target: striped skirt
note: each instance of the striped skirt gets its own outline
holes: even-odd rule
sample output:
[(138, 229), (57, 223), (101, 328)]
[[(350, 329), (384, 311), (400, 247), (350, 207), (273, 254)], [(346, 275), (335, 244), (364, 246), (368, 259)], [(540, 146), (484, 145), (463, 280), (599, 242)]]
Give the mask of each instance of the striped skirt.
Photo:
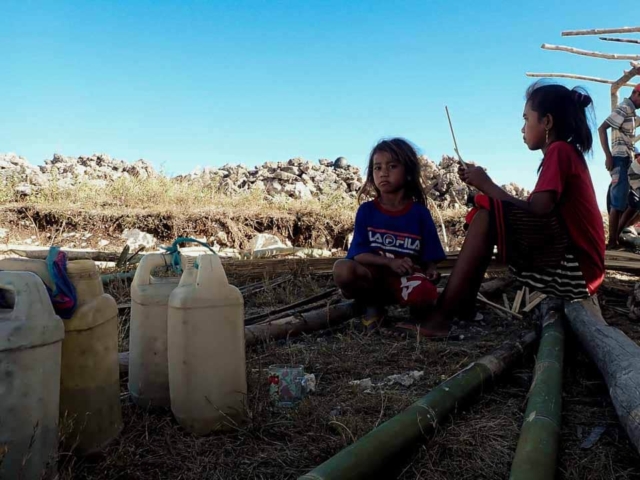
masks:
[(511, 203), (490, 199), (490, 206), (492, 229), (495, 233), (498, 252), (498, 260), (509, 265), (511, 271), (520, 282), (534, 290), (552, 296), (570, 300), (578, 300), (590, 297), (587, 286), (575, 254), (573, 245), (563, 220), (556, 212), (546, 216), (536, 216), (517, 207)]

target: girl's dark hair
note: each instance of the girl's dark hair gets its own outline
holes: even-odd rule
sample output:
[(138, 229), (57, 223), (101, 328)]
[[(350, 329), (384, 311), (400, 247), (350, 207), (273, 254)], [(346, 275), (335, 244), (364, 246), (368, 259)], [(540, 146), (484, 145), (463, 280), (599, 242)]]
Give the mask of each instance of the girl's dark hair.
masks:
[(549, 115), (553, 118), (553, 131), (556, 140), (565, 141), (575, 146), (583, 155), (588, 153), (592, 149), (593, 139), (590, 125), (592, 117), (593, 105), (592, 99), (585, 90), (580, 87), (576, 87), (570, 90), (566, 87), (558, 84), (548, 84), (542, 80), (531, 85), (526, 92), (526, 99), (531, 109), (537, 112), (540, 118)]
[(380, 191), (375, 186), (373, 175), (373, 162), (374, 156), (378, 153), (387, 153), (396, 161), (404, 166), (406, 175), (405, 192), (407, 198), (427, 207), (427, 197), (422, 180), (420, 162), (416, 150), (413, 145), (406, 140), (401, 138), (392, 138), (392, 139), (380, 141), (372, 150), (369, 157), (366, 180), (364, 185), (358, 195), (358, 200), (362, 201), (363, 197), (369, 197), (373, 196), (377, 199), (380, 195)]

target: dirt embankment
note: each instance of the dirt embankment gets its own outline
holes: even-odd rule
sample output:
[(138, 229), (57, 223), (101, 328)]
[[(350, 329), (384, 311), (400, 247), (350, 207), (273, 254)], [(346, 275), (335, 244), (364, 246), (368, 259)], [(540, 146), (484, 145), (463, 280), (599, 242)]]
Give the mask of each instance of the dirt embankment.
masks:
[(270, 233), (297, 246), (340, 249), (344, 248), (348, 236), (352, 230), (352, 220), (348, 214), (339, 218), (322, 215), (317, 212), (298, 212), (234, 211), (230, 209), (214, 209), (180, 213), (166, 213), (134, 211), (118, 213), (86, 210), (54, 209), (41, 206), (26, 206), (15, 205), (2, 207), (0, 211), (0, 229), (6, 229), (4, 243), (29, 244), (47, 246), (53, 244), (78, 248), (98, 248), (115, 251), (126, 243), (121, 234), (127, 229), (138, 229), (154, 236), (160, 244), (169, 244), (179, 236), (205, 238), (224, 247), (245, 248), (252, 237), (259, 233)]

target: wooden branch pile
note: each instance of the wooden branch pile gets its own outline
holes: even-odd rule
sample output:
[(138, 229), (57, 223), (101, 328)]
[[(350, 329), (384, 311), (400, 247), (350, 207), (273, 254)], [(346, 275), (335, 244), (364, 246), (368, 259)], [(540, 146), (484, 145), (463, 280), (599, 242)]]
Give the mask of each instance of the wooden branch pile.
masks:
[[(543, 73), (527, 72), (526, 76), (537, 78), (567, 78), (611, 85), (611, 107), (615, 108), (619, 102), (618, 91), (623, 87), (631, 87), (636, 86), (628, 82), (634, 77), (640, 74), (640, 66), (636, 62), (640, 60), (640, 52), (637, 54), (606, 53), (581, 49), (568, 46), (547, 44), (545, 43), (540, 47), (545, 50), (556, 51), (583, 56), (618, 61), (631, 61), (631, 69), (624, 71), (621, 77), (617, 80), (613, 80), (590, 76), (567, 73)], [(640, 33), (640, 27), (624, 27), (620, 28), (600, 29), (566, 31), (562, 32), (562, 36), (573, 36)], [(634, 39), (614, 37), (599, 37), (601, 41), (631, 44), (637, 45), (640, 44), (640, 39)]]

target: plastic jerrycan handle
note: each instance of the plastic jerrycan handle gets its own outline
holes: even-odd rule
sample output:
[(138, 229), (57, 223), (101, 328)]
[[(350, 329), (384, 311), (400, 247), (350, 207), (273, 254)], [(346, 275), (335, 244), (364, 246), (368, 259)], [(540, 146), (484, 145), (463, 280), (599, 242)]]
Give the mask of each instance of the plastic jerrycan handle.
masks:
[(198, 257), (198, 265), (196, 287), (200, 287), (202, 285), (210, 286), (216, 289), (221, 289), (229, 286), (228, 280), (219, 256), (212, 254), (203, 254)]
[(153, 269), (162, 266), (171, 265), (172, 255), (159, 253), (151, 253), (143, 256), (136, 270), (133, 282), (138, 285), (149, 285), (151, 280), (151, 273)]
[[(39, 276), (34, 273), (30, 272), (0, 271), (0, 291), (11, 291), (14, 295), (14, 305), (10, 312), (0, 313), (0, 320), (4, 321), (19, 318), (27, 318), (30, 311), (36, 306), (44, 318), (51, 318), (56, 315), (43, 283)], [(28, 301), (23, 301), (23, 299), (28, 299)]]
[(49, 274), (46, 261), (44, 260), (37, 260), (21, 258), (9, 258), (0, 260), (0, 271), (8, 271), (31, 272), (37, 275), (50, 289), (55, 290), (55, 286)]

